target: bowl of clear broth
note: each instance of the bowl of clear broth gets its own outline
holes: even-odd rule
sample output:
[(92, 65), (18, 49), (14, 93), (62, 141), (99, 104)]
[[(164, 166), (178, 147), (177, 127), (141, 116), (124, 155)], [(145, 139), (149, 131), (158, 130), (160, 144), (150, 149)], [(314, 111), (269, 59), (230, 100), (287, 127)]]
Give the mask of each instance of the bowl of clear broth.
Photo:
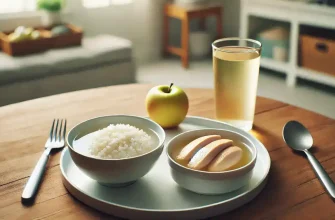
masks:
[(177, 184), (183, 188), (199, 194), (214, 195), (227, 193), (238, 189), (246, 185), (250, 180), (256, 162), (257, 154), (257, 150), (253, 143), (246, 137), (236, 132), (222, 129), (202, 129), (185, 132), (176, 136), (170, 140), (166, 147), (166, 151), (172, 177)]

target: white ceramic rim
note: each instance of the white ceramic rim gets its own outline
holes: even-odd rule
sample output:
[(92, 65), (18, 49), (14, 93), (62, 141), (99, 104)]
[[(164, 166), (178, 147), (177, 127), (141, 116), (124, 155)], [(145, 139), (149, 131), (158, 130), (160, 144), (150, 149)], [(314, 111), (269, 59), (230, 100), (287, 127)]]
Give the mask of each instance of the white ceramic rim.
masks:
[[(215, 175), (221, 175), (233, 173), (245, 169), (253, 164), (257, 158), (257, 156), (258, 152), (256, 146), (245, 136), (236, 132), (227, 130), (228, 129), (217, 129), (209, 128), (205, 128), (203, 129), (199, 129), (188, 131), (182, 133), (177, 135), (170, 140), (166, 145), (166, 149), (165, 149), (168, 159), (171, 161), (179, 167), (185, 170), (196, 173), (202, 173), (202, 174), (214, 176)], [(232, 170), (217, 172), (212, 172), (199, 170), (195, 170), (181, 165), (178, 163), (169, 155), (168, 150), (169, 147), (171, 142), (172, 141), (177, 138), (188, 133), (199, 131), (205, 131), (207, 130), (213, 130), (226, 131), (232, 133), (233, 133), (238, 136), (241, 136), (246, 139), (250, 142), (255, 153), (253, 155), (252, 160), (250, 160), (250, 162), (243, 166), (236, 169)], [(248, 148), (250, 147), (248, 144)]]
[[(101, 116), (89, 119), (81, 122), (77, 124), (71, 128), (66, 136), (66, 143), (68, 147), (76, 153), (87, 158), (93, 159), (101, 161), (124, 161), (133, 159), (141, 157), (149, 154), (157, 150), (163, 146), (166, 138), (166, 135), (164, 129), (157, 123), (150, 119), (146, 117), (137, 116), (131, 115), (104, 115), (106, 116)], [(147, 153), (132, 157), (120, 159), (106, 159), (94, 157), (89, 156), (82, 153), (74, 149), (72, 145), (70, 143), (69, 145), (68, 138), (69, 134), (77, 127), (82, 124), (86, 122), (95, 120), (100, 118), (104, 118), (105, 117), (125, 117), (141, 119), (148, 121), (158, 126), (158, 128), (162, 130), (162, 132), (164, 135), (157, 146), (152, 150), (148, 152)], [(157, 133), (157, 138), (160, 139), (159, 135)]]
[[(220, 205), (220, 204), (227, 203), (253, 192), (253, 190), (250, 190), (231, 198), (224, 201), (215, 203), (208, 205), (203, 206), (196, 208), (181, 209), (169, 210), (170, 211), (165, 210), (155, 209), (156, 210), (149, 209), (131, 208), (127, 206), (121, 205), (115, 203), (109, 202), (107, 202), (98, 198), (93, 198), (96, 200), (103, 203), (108, 205), (112, 205), (117, 207), (132, 211), (133, 210), (143, 212), (155, 213), (186, 212), (196, 210), (200, 210), (206, 208), (208, 208)], [(64, 155), (68, 149), (64, 148), (61, 155), (60, 162), (60, 166), (63, 177), (65, 178), (68, 183), (70, 183), (72, 187), (86, 196), (87, 196), (93, 199), (91, 196), (89, 196), (81, 190), (76, 187), (77, 186), (72, 185), (71, 183), (65, 174), (65, 172), (63, 168), (62, 163)], [(271, 160), (267, 150), (263, 144), (255, 138), (260, 145), (264, 148), (266, 153), (267, 153), (270, 160), (269, 161), (268, 168), (266, 169), (266, 173), (264, 176), (254, 188), (255, 189), (257, 189), (266, 179), (269, 173), (271, 165)], [(205, 120), (218, 123), (217, 122), (233, 127), (234, 126), (230, 125), (226, 123), (202, 117), (192, 116), (187, 116), (188, 118), (199, 119)], [(244, 133), (248, 134), (248, 133), (240, 129), (238, 130), (241, 130), (243, 134)], [(235, 127), (234, 127), (234, 128), (239, 129)]]

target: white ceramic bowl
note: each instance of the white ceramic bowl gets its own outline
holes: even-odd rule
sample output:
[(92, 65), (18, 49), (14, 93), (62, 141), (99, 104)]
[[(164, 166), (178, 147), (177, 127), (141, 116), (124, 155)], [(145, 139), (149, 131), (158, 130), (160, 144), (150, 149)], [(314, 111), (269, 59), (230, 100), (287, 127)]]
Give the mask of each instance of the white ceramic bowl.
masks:
[[(114, 115), (110, 116), (105, 116), (91, 119), (83, 122), (73, 127), (67, 135), (67, 144), (73, 161), (86, 175), (104, 185), (111, 186), (123, 186), (128, 185), (134, 182), (138, 179), (147, 174), (159, 157), (163, 149), (165, 138), (165, 133), (161, 126), (149, 119), (141, 117), (124, 115)], [(81, 137), (98, 130), (106, 127), (111, 124), (119, 124), (117, 123), (128, 124), (134, 126), (149, 133), (153, 132), (157, 134), (158, 142), (157, 146), (151, 151), (142, 155), (125, 159), (102, 159), (91, 157), (78, 150), (73, 147), (73, 142)]]
[[(200, 130), (195, 130), (182, 133), (170, 140), (166, 147), (166, 151), (168, 156), (168, 160), (172, 177), (177, 184), (186, 189), (200, 194), (213, 195), (227, 193), (239, 189), (248, 183), (251, 177), (256, 162), (257, 152), (256, 148), (248, 138), (236, 132), (220, 129), (202, 129)], [(222, 138), (230, 139), (244, 143), (250, 150), (252, 157), (251, 161), (246, 165), (240, 168), (231, 171), (215, 172), (210, 172), (194, 170), (179, 164), (171, 156), (174, 148), (182, 143), (188, 143), (199, 137), (207, 135), (214, 135), (214, 134), (223, 136)]]

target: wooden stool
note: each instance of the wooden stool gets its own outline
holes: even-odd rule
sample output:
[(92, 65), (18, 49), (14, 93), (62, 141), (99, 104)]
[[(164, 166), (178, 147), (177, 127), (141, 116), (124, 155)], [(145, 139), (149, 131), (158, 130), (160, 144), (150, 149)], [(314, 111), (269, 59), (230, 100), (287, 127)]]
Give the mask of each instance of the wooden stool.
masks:
[[(206, 17), (213, 15), (215, 16), (217, 21), (216, 24), (217, 38), (221, 38), (223, 29), (222, 22), (222, 7), (221, 5), (185, 7), (178, 5), (169, 3), (165, 5), (164, 10), (163, 38), (163, 54), (171, 53), (180, 56), (182, 60), (182, 64), (184, 68), (188, 68), (189, 64), (189, 23), (192, 18), (200, 18), (200, 24), (201, 28), (205, 29), (205, 21)], [(169, 17), (180, 19), (182, 23), (181, 34), (181, 48), (169, 46)]]

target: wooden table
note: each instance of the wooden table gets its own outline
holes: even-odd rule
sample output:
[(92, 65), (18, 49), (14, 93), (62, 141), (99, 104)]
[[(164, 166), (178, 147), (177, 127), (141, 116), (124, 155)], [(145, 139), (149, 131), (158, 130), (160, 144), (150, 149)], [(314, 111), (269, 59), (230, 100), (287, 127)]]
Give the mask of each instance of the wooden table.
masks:
[[(25, 183), (42, 152), (45, 141), (53, 118), (67, 118), (69, 128), (82, 121), (97, 116), (112, 114), (123, 114), (146, 115), (144, 99), (151, 86), (135, 84), (131, 85), (117, 86), (87, 90), (69, 93), (33, 100), (0, 108), (0, 219), (29, 219), (33, 218), (46, 219), (89, 219), (112, 218), (83, 204), (69, 195), (62, 183), (59, 165), (60, 153), (55, 153), (50, 159), (47, 171), (34, 205), (28, 207), (21, 205), (21, 194)], [(335, 143), (334, 139), (335, 129), (335, 120), (283, 103), (258, 96), (257, 102), (255, 122), (253, 133), (267, 148), (270, 153), (272, 164), (267, 185), (257, 198), (252, 202), (232, 212), (216, 218), (237, 219), (260, 219), (265, 218), (276, 219), (333, 219), (335, 215), (335, 204), (325, 192), (305, 158), (292, 152), (286, 145), (281, 136), (282, 127), (289, 120), (298, 120), (309, 128), (313, 136), (315, 145), (314, 154), (320, 161), (332, 178), (335, 179)], [(214, 112), (213, 90), (207, 89), (186, 89), (190, 102), (189, 115), (194, 115), (213, 118)]]
[[(196, 18), (200, 18), (200, 28), (203, 29), (205, 28), (205, 19), (210, 16), (214, 16), (216, 19), (216, 26), (217, 38), (222, 38), (223, 27), (222, 20), (222, 5), (214, 4), (207, 4), (203, 5), (189, 6), (167, 3), (164, 8), (163, 37), (163, 54), (171, 53), (177, 55), (181, 57), (183, 67), (188, 69), (189, 63), (189, 28), (190, 20)], [(169, 18), (173, 18), (180, 19), (182, 24), (181, 27), (181, 46), (180, 48), (172, 46), (169, 46)]]

